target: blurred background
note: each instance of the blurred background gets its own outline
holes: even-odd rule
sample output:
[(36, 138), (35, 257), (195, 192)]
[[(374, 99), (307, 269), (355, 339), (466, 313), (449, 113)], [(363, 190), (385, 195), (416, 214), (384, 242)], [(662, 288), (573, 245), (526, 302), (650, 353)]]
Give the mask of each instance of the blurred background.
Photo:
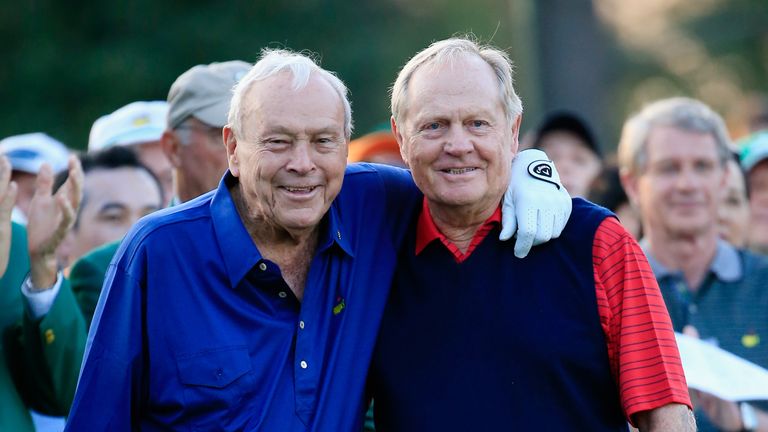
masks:
[(431, 41), (468, 32), (509, 51), (517, 66), (516, 85), (525, 105), (524, 131), (535, 127), (545, 113), (557, 109), (575, 110), (590, 122), (607, 152), (615, 148), (622, 120), (649, 100), (675, 95), (687, 95), (702, 99), (725, 116), (735, 138), (746, 134), (749, 119), (768, 107), (764, 96), (768, 91), (768, 0), (655, 0), (633, 1), (611, 0), (286, 0), (271, 2), (236, 0), (227, 2), (140, 0), (89, 1), (1, 0), (0, 35), (3, 64), (0, 68), (0, 137), (35, 131), (44, 131), (75, 149), (84, 149), (93, 120), (135, 100), (164, 100), (173, 80), (192, 65), (234, 59), (255, 62), (262, 47), (280, 47), (317, 52), (324, 67), (337, 72), (350, 88), (358, 137), (389, 121), (388, 89), (403, 62)]

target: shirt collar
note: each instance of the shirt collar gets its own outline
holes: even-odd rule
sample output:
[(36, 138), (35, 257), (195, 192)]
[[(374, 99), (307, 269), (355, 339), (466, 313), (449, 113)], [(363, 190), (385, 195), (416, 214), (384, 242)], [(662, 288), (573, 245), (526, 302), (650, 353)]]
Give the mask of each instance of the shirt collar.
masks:
[(349, 256), (354, 257), (354, 251), (351, 245), (351, 241), (350, 232), (347, 226), (342, 223), (341, 211), (338, 207), (339, 200), (334, 200), (328, 211), (324, 217), (321, 223), (320, 237), (318, 243), (318, 252), (324, 251), (335, 244), (345, 252)]
[[(422, 210), (418, 217), (416, 231), (415, 254), (419, 255), (427, 245), (436, 240), (439, 240), (444, 243), (451, 242), (439, 230), (435, 224), (428, 206), (426, 198), (424, 198), (422, 204)], [(493, 214), (484, 222), (483, 226), (494, 224), (501, 224), (501, 208), (497, 207)]]
[[(724, 282), (734, 282), (741, 279), (743, 271), (740, 258), (737, 249), (722, 239), (718, 239), (714, 258), (710, 264), (709, 269), (717, 278)], [(644, 237), (639, 243), (647, 258), (653, 272), (657, 279), (661, 279), (668, 276), (679, 274), (679, 271), (670, 269), (663, 265), (654, 258), (650, 250), (648, 240)]]
[(210, 208), (214, 229), (223, 260), (232, 288), (236, 287), (256, 263), (260, 261), (262, 257), (252, 240), (246, 228), (241, 219), (231, 195), (229, 188), (239, 182), (228, 170), (219, 183), (211, 201)]
[[(214, 193), (210, 206), (214, 229), (229, 279), (232, 287), (236, 287), (252, 268), (257, 263), (263, 259), (239, 215), (229, 189), (239, 181), (228, 171), (223, 177)], [(325, 251), (336, 243), (347, 255), (354, 256), (348, 229), (342, 224), (340, 214), (335, 200), (321, 222), (320, 236), (318, 243), (318, 252)]]

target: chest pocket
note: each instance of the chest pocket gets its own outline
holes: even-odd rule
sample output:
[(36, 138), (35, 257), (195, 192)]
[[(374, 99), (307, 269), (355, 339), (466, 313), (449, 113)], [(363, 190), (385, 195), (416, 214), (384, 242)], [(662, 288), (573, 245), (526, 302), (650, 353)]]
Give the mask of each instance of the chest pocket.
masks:
[(251, 363), (247, 347), (243, 346), (229, 346), (209, 349), (192, 353), (178, 354), (176, 360), (179, 379), (184, 390), (184, 415), (194, 423), (202, 421), (206, 423), (226, 419), (230, 412), (236, 412), (244, 400), (244, 396), (248, 391), (253, 389), (253, 375), (251, 371)]

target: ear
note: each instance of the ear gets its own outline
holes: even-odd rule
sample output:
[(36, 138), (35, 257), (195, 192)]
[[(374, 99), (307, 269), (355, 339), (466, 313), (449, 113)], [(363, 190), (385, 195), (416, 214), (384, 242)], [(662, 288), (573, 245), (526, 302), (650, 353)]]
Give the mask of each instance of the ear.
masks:
[(223, 139), (226, 150), (229, 170), (234, 177), (239, 177), (239, 163), (236, 151), (238, 142), (234, 132), (228, 124), (223, 129)]
[(619, 174), (621, 184), (629, 200), (631, 206), (636, 209), (638, 208), (639, 196), (638, 178), (635, 174), (630, 174), (626, 169), (622, 168)]
[(178, 168), (181, 165), (180, 148), (182, 144), (175, 132), (171, 129), (166, 129), (161, 137), (160, 141), (162, 150), (174, 168)]
[(392, 132), (398, 144), (400, 151), (401, 157), (407, 167), (410, 167), (409, 162), (404, 144), (404, 140), (398, 127), (395, 120), (393, 115), (390, 120)]
[(516, 154), (519, 148), (519, 136), (520, 128), (522, 120), (522, 114), (517, 116), (512, 125), (512, 133), (513, 139), (512, 155)]

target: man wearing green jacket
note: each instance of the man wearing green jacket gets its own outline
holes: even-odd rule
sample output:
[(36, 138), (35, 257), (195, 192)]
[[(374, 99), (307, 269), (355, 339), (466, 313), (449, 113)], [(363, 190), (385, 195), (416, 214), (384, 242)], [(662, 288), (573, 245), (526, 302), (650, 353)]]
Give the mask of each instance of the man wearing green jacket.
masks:
[[(68, 284), (63, 282), (56, 292), (22, 290), (22, 282), (31, 269), (27, 234), (23, 226), (9, 222), (17, 186), (10, 181), (10, 164), (3, 157), (0, 161), (0, 312), (0, 329), (2, 336), (0, 343), (0, 431), (35, 431), (29, 409), (46, 414), (60, 416), (67, 415), (74, 394), (86, 339), (86, 329), (84, 320)], [(48, 259), (54, 255), (48, 246), (53, 238), (66, 232), (79, 202), (79, 165), (75, 159), (70, 164), (71, 181), (55, 195), (51, 195), (52, 171), (47, 165), (38, 181), (37, 193), (30, 206), (36, 216), (28, 222), (36, 234), (29, 240), (37, 259)], [(35, 309), (40, 303), (46, 304), (47, 312), (41, 319), (36, 318)], [(41, 223), (50, 223), (42, 230)]]
[[(173, 168), (174, 186), (173, 204), (185, 202), (216, 188), (221, 177), (227, 169), (226, 153), (222, 138), (222, 128), (226, 125), (232, 88), (250, 68), (251, 64), (238, 60), (194, 66), (178, 77), (169, 90), (167, 127), (161, 139), (161, 145)], [(72, 288), (89, 326), (95, 310), (108, 267), (120, 244), (116, 241), (103, 245), (85, 254), (73, 264), (69, 277)]]

